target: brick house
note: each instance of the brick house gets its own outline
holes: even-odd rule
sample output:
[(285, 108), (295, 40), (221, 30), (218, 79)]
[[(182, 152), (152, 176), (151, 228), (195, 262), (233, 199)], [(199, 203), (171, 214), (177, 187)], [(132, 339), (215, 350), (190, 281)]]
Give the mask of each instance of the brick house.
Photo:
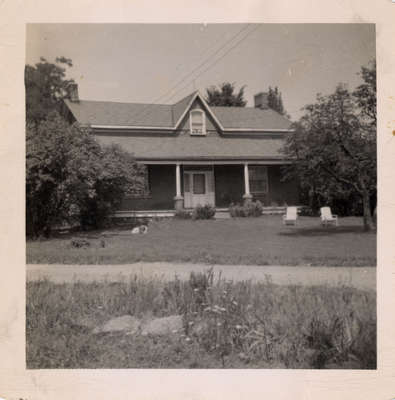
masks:
[(70, 122), (78, 121), (81, 125), (88, 126), (99, 143), (106, 145), (114, 143), (134, 154), (136, 161), (145, 165), (147, 173), (147, 189), (145, 195), (125, 199), (116, 216), (173, 214), (175, 209), (192, 208), (199, 204), (211, 204), (220, 209), (229, 207), (230, 203), (239, 203), (251, 199), (259, 199), (265, 207), (270, 208), (298, 203), (298, 188), (295, 181), (282, 181), (282, 165), (292, 163), (280, 153), (286, 135), (291, 133), (289, 120), (267, 106), (267, 93), (260, 93), (254, 96), (255, 107), (210, 107), (199, 93), (195, 92), (172, 105), (125, 103), (79, 100), (77, 85), (72, 85), (70, 100), (65, 101), (66, 114)]

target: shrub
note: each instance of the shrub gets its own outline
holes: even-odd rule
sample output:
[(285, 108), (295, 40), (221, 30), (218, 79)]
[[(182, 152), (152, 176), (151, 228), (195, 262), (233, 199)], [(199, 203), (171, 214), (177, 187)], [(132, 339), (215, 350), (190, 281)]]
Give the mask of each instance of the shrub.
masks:
[(183, 210), (177, 210), (174, 216), (179, 219), (191, 219), (191, 217), (192, 217), (190, 212), (182, 209)]
[(319, 216), (319, 211), (316, 211), (312, 209), (312, 208), (308, 206), (305, 206), (298, 209), (298, 215), (301, 216), (308, 216), (315, 217)]
[(262, 215), (263, 209), (262, 203), (258, 200), (254, 202), (253, 201), (249, 202), (248, 202), (244, 205), (235, 204), (231, 204), (229, 208), (230, 214), (233, 217), (258, 217)]
[(196, 220), (200, 219), (204, 220), (205, 219), (212, 219), (214, 216), (216, 211), (214, 207), (208, 204), (204, 205), (205, 206), (197, 205), (194, 209), (192, 215), (192, 219)]
[(107, 218), (118, 207), (124, 196), (139, 190), (144, 186), (143, 171), (135, 162), (132, 155), (117, 146), (102, 147), (90, 134), (88, 130), (75, 124), (71, 126), (55, 111), (37, 125), (28, 125), (26, 133), (26, 231), (28, 236), (37, 237), (41, 235), (49, 236), (53, 227), (57, 225), (74, 225), (78, 223), (83, 229), (90, 228), (98, 228), (107, 222)]

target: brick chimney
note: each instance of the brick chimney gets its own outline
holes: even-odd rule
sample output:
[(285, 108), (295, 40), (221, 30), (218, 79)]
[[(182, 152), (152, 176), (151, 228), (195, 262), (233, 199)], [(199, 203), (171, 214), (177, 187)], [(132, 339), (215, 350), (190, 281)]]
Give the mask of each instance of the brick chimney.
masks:
[(254, 96), (254, 107), (257, 108), (263, 109), (267, 109), (269, 108), (268, 103), (268, 93), (266, 92), (261, 92), (255, 95)]
[(75, 102), (78, 103), (79, 101), (78, 88), (78, 84), (74, 83), (70, 83), (67, 88), (69, 96), (71, 102)]

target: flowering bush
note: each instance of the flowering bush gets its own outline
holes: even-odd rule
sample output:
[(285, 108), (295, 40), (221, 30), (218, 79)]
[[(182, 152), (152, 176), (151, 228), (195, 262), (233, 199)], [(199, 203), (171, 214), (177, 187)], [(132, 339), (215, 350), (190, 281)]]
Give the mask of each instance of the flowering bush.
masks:
[(204, 205), (205, 206), (197, 205), (194, 209), (192, 215), (192, 219), (196, 220), (199, 219), (212, 219), (214, 216), (216, 211), (215, 207), (212, 206), (208, 204)]
[(263, 209), (262, 203), (258, 200), (254, 202), (252, 201), (247, 203), (243, 205), (236, 204), (236, 205), (232, 203), (229, 208), (230, 214), (233, 217), (258, 217), (262, 215)]

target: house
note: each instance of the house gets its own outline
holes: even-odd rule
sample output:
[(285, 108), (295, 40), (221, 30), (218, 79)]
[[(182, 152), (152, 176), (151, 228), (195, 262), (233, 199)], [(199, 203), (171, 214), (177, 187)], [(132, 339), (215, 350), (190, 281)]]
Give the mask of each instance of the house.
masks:
[(282, 181), (282, 166), (292, 162), (284, 157), (281, 151), (285, 136), (292, 133), (289, 120), (267, 106), (267, 93), (259, 93), (254, 97), (255, 107), (210, 107), (197, 91), (173, 104), (141, 104), (78, 100), (78, 86), (73, 83), (69, 101), (65, 102), (69, 122), (77, 121), (84, 126), (88, 126), (100, 144), (107, 145), (114, 143), (134, 154), (136, 161), (146, 166), (147, 191), (139, 197), (135, 196), (125, 199), (117, 215), (122, 216), (141, 214), (170, 213), (177, 209), (192, 208), (200, 204), (211, 204), (219, 208), (227, 208), (232, 203), (238, 203), (252, 199), (260, 200), (266, 207), (280, 206), (298, 203), (298, 189), (295, 181)]

